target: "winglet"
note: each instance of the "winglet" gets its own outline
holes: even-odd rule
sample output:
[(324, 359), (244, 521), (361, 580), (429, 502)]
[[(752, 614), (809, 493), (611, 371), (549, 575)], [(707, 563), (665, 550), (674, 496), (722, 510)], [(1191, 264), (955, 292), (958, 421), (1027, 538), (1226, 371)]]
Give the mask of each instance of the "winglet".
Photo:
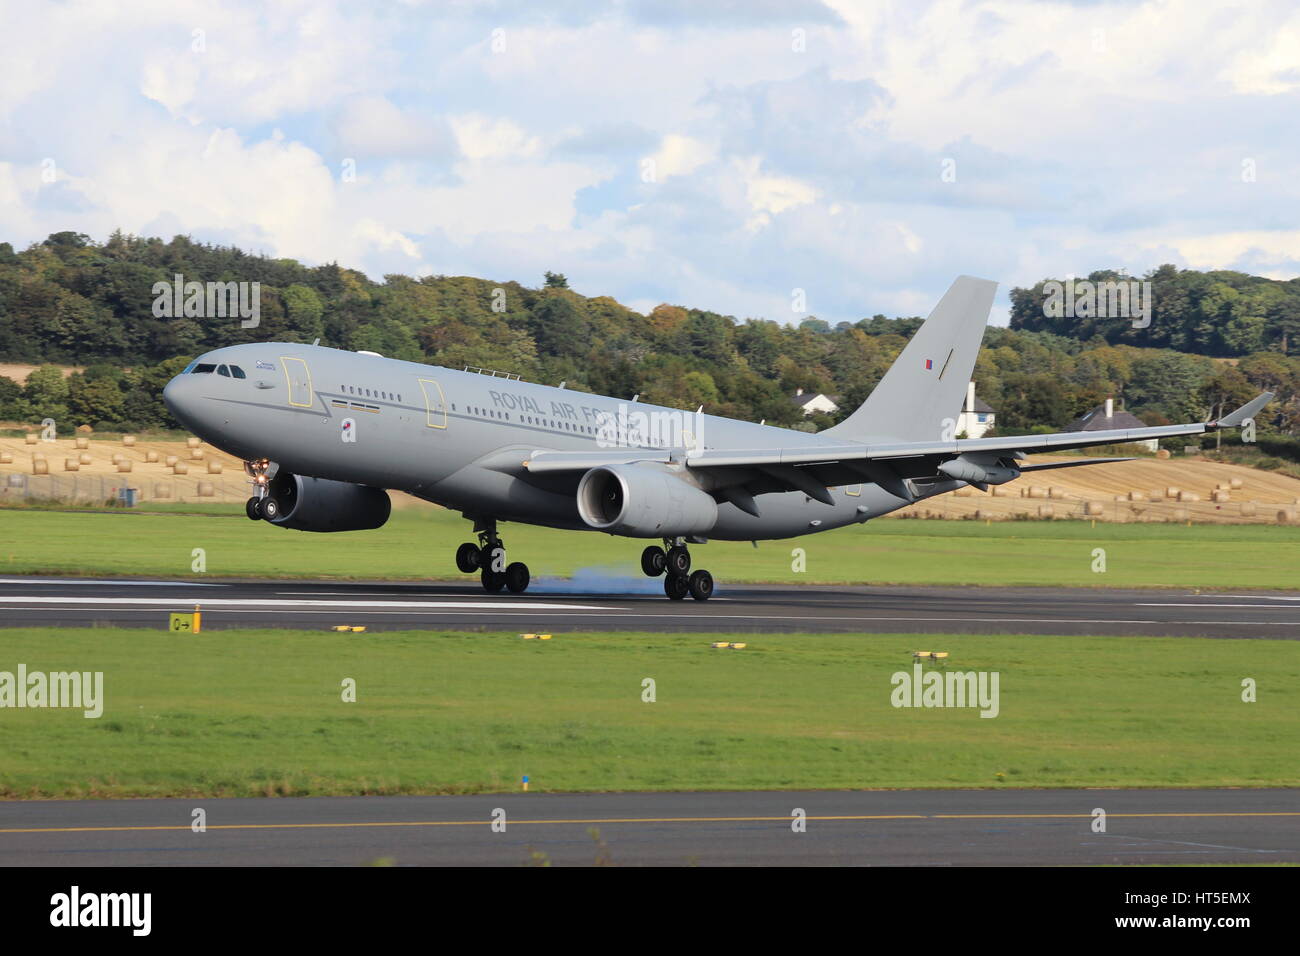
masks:
[(1245, 421), (1254, 417), (1275, 395), (1270, 392), (1264, 392), (1256, 398), (1215, 422), (1209, 423), (1210, 427), (1224, 428), (1240, 426)]

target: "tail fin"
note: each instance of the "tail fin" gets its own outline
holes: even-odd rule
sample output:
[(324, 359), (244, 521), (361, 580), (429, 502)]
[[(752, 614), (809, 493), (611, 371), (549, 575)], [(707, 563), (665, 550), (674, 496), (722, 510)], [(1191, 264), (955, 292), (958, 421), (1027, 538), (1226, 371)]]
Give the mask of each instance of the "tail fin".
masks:
[(880, 436), (904, 440), (942, 440), (945, 429), (954, 426), (963, 404), (998, 283), (965, 275), (958, 277), (864, 403), (843, 422), (822, 433), (849, 440)]

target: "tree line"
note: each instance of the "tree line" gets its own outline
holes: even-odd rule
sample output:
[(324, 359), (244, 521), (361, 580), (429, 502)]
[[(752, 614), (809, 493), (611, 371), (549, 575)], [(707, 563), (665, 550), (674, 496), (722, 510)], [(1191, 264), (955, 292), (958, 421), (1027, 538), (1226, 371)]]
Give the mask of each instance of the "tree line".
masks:
[[(471, 366), (519, 373), (523, 378), (692, 410), (702, 404), (710, 413), (801, 428), (826, 427), (858, 407), (922, 321), (878, 315), (834, 325), (814, 317), (792, 325), (663, 303), (643, 315), (606, 296), (580, 296), (560, 272), (548, 272), (541, 287), (462, 276), (385, 276), (378, 282), (336, 263), (313, 267), (175, 236), (171, 241), (115, 233), (102, 243), (65, 231), (18, 252), (0, 242), (0, 361), (43, 365), (23, 383), (0, 378), (0, 420), (30, 424), (45, 417), (104, 429), (174, 427), (160, 399), (161, 388), (189, 359), (211, 348), (253, 341), (305, 341), (455, 368)], [(1300, 430), (1300, 357), (1294, 356), (1296, 285), (1233, 273), (1197, 273), (1164, 266), (1150, 274), (1155, 302), (1150, 325), (1138, 329), (1130, 319), (1045, 315), (1046, 282), (1012, 292), (1011, 328), (989, 328), (974, 372), (978, 392), (995, 410), (1001, 434), (1054, 430), (1112, 396), (1149, 424), (1202, 419), (1268, 388), (1280, 395), (1258, 423), (1264, 432), (1294, 437)], [(238, 317), (208, 318), (157, 308), (157, 284), (171, 285), (179, 274), (186, 282), (259, 282), (260, 323), (247, 329)], [(841, 412), (806, 420), (791, 399), (798, 389), (834, 395)], [(82, 366), (84, 370), (65, 379), (54, 364)], [(1092, 273), (1098, 283), (1119, 274)]]

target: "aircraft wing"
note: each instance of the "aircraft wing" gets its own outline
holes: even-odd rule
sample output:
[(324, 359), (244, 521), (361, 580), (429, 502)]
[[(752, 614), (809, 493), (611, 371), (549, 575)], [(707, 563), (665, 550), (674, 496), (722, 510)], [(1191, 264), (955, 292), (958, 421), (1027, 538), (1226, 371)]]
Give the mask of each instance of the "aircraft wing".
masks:
[[(742, 488), (744, 497), (778, 491), (802, 491), (817, 500), (832, 503), (827, 487), (873, 481), (891, 493), (908, 500), (914, 498), (903, 479), (919, 480), (924, 483), (957, 479), (980, 483), (952, 465), (952, 459), (973, 460), (985, 466), (1001, 460), (1022, 458), (1029, 452), (1048, 452), (1204, 433), (1226, 427), (1236, 427), (1259, 412), (1274, 395), (1266, 392), (1218, 421), (1127, 429), (940, 441), (810, 445), (790, 448), (670, 450), (615, 449), (603, 453), (536, 451), (524, 465), (530, 472), (537, 473), (585, 470), (602, 465), (640, 462), (679, 463), (706, 479), (705, 487), (726, 497), (728, 488)], [(1089, 459), (1076, 462), (1013, 466), (1016, 471), (1098, 464), (1122, 459)]]

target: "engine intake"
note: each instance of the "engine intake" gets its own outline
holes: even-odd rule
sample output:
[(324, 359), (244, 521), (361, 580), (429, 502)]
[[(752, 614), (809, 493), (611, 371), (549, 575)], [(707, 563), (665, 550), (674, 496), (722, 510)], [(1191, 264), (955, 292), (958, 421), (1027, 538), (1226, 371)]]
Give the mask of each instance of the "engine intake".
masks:
[(577, 492), (577, 508), (584, 522), (594, 529), (631, 537), (652, 538), (707, 534), (717, 522), (717, 504), (710, 495), (671, 473), (649, 465), (618, 464), (593, 468), (582, 477)]
[(270, 522), (277, 526), (297, 530), (317, 532), (332, 532), (376, 529), (385, 524), (391, 514), (391, 501), (385, 489), (312, 477), (305, 477), (281, 471), (268, 484), (268, 495), (275, 499), (280, 513)]

